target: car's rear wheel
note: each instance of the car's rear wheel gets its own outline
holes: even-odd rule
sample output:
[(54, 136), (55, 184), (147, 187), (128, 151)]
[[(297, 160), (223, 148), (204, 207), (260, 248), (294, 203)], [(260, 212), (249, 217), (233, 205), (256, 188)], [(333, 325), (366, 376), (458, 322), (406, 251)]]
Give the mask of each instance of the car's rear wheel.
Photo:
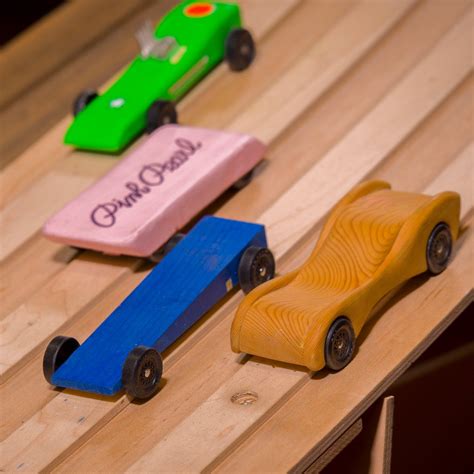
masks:
[(98, 93), (94, 90), (88, 89), (81, 92), (76, 98), (73, 104), (73, 113), (75, 117), (90, 104), (94, 99), (98, 97)]
[(355, 347), (355, 334), (350, 320), (346, 317), (342, 316), (335, 320), (330, 327), (326, 337), (325, 346), (325, 358), (326, 366), (332, 370), (338, 371), (346, 367), (353, 358)]
[(155, 349), (142, 346), (136, 346), (129, 354), (124, 364), (122, 371), (122, 383), (127, 393), (134, 398), (143, 399), (147, 399), (157, 393), (163, 370), (163, 364), (161, 356)]
[(238, 191), (244, 188), (245, 187), (252, 181), (253, 177), (253, 173), (253, 169), (247, 173), (238, 180), (232, 185), (232, 189)]
[(240, 285), (243, 291), (247, 294), (256, 287), (265, 282), (274, 278), (275, 274), (275, 261), (272, 253), (268, 248), (252, 246), (246, 249), (239, 262), (238, 275)]
[(428, 271), (432, 274), (435, 275), (439, 274), (447, 268), (452, 251), (453, 240), (450, 228), (448, 224), (441, 222), (436, 225), (429, 236), (426, 251), (426, 255)]
[(72, 337), (60, 336), (56, 336), (51, 340), (46, 349), (43, 358), (43, 373), (46, 380), (50, 383), (52, 383), (52, 378), (54, 374), (67, 360), (80, 345), (78, 341)]
[(249, 31), (242, 28), (237, 28), (230, 32), (227, 38), (225, 48), (225, 58), (232, 70), (237, 71), (245, 70), (254, 60), (256, 53), (255, 43)]
[(146, 123), (146, 132), (151, 133), (158, 128), (164, 125), (169, 124), (173, 124), (177, 123), (178, 119), (177, 112), (174, 104), (170, 101), (161, 100), (157, 100), (151, 104), (147, 112)]

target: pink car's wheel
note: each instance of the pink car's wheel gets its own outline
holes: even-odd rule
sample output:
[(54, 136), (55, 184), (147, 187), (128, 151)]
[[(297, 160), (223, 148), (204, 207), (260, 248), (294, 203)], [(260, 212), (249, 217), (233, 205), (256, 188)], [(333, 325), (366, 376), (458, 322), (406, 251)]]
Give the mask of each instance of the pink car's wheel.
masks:
[(326, 366), (331, 369), (337, 371), (342, 369), (349, 364), (353, 357), (355, 348), (355, 334), (351, 323), (349, 319), (345, 317), (338, 317), (332, 324), (326, 337), (325, 346), (325, 356)]

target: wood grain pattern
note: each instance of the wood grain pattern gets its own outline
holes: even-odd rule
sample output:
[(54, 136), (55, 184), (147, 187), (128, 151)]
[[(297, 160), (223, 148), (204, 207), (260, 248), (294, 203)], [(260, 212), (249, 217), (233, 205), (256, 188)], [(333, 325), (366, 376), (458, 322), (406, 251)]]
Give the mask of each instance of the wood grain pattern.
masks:
[[(294, 185), (330, 155), (336, 161), (319, 169), (323, 176), (304, 191), (311, 222), (297, 222), (298, 230), (291, 235), (293, 223), (285, 228), (286, 211), (274, 214), (275, 229), (283, 229), (277, 241), (288, 239), (279, 261), (280, 272), (287, 273), (303, 263), (310, 254), (323, 216), (347, 190), (366, 176), (391, 182), (395, 188), (417, 193), (454, 189), (463, 196), (463, 214), (472, 216), (472, 107), (473, 81), (471, 57), (452, 43), (441, 55), (438, 48), (472, 8), (470, 0), (416, 2), (361, 55), (342, 49), (344, 40), (332, 32), (358, 10), (359, 2), (272, 1), (244, 0), (244, 23), (267, 30), (259, 43), (259, 56), (249, 75), (229, 75), (221, 68), (203, 82), (180, 103), (180, 114), (190, 124), (226, 128), (237, 122), (273, 136), (266, 161), (249, 187), (237, 194), (227, 193), (208, 210), (224, 217), (255, 221)], [(188, 453), (197, 462), (189, 468), (271, 471), (304, 470), (346, 432), (380, 393), (439, 334), (473, 295), (466, 293), (473, 262), (465, 252), (467, 232), (462, 231), (449, 279), (444, 275), (417, 286), (418, 279), (408, 285), (392, 306), (363, 333), (358, 357), (365, 362), (333, 377), (322, 373), (312, 380), (305, 370), (279, 364), (274, 369), (258, 358), (235, 358), (229, 347), (230, 324), (241, 297), (238, 293), (216, 309), (165, 354), (166, 375), (170, 383), (158, 396), (141, 406), (121, 396), (111, 402), (70, 392), (50, 390), (41, 375), (41, 345), (0, 388), (2, 452), (8, 452), (12, 467), (35, 470), (123, 472), (139, 462), (149, 470), (158, 468), (143, 458), (170, 436), (176, 441), (166, 447), (167, 456), (176, 451), (178, 461)], [(60, 280), (62, 271), (91, 256), (63, 254), (61, 248), (43, 245), (35, 232), (27, 234), (1, 266), (3, 317), (29, 301), (43, 299), (46, 314), (50, 277)], [(91, 154), (65, 153), (60, 141), (64, 125), (59, 124), (2, 173), (2, 204), (11, 205), (48, 172), (62, 173), (64, 188), (76, 171), (93, 181), (114, 164), (107, 161), (103, 168)], [(114, 273), (109, 266), (112, 262), (99, 256), (88, 264), (87, 295), (74, 296), (75, 287), (64, 288), (64, 301), (84, 301), (78, 312), (64, 320), (60, 330), (83, 340), (149, 272), (149, 266), (135, 272), (128, 267)], [(97, 63), (90, 72), (99, 78), (109, 66), (107, 76), (119, 67), (133, 48), (133, 21), (142, 19), (142, 13), (158, 11), (160, 3), (142, 10), (54, 75), (55, 79), (37, 89), (37, 94), (52, 90), (65, 99), (78, 88), (81, 67)], [(285, 121), (281, 111), (296, 92), (283, 90), (280, 83), (320, 42), (329, 46), (320, 63), (331, 70), (314, 68), (308, 93), (308, 105), (300, 94), (301, 113), (292, 110)], [(225, 411), (206, 412), (205, 405), (227, 408), (224, 398), (213, 402), (213, 393), (226, 394), (226, 387), (236, 393), (254, 391), (259, 399), (252, 405), (233, 405), (237, 426), (225, 423)], [(61, 189), (47, 188), (47, 180), (24, 208), (28, 212), (47, 212), (37, 202), (43, 193), (62, 194)], [(266, 115), (251, 106), (271, 90), (277, 94)], [(94, 280), (106, 272), (111, 280), (100, 294), (93, 292)], [(199, 442), (203, 432), (212, 445), (210, 453)], [(63, 312), (59, 298), (52, 299), (52, 311)], [(455, 65), (457, 58), (466, 62), (467, 75)], [(315, 203), (307, 203), (308, 192), (315, 193)], [(338, 72), (338, 58), (347, 64), (343, 71)], [(215, 415), (224, 422), (216, 426), (210, 422)], [(382, 340), (395, 350), (387, 355)], [(115, 43), (121, 52), (107, 55)], [(272, 371), (278, 373), (276, 386), (272, 385)], [(352, 134), (364, 122), (363, 132)], [(33, 130), (35, 113), (28, 120)], [(222, 441), (211, 433), (223, 433)], [(361, 26), (371, 23), (361, 17)], [(330, 152), (340, 147), (340, 155)], [(56, 108), (50, 104), (48, 114)]]
[(320, 370), (328, 363), (325, 350), (326, 336), (336, 319), (343, 316), (349, 320), (357, 337), (376, 305), (391, 291), (410, 278), (427, 270), (427, 249), (431, 233), (439, 223), (446, 223), (449, 227), (454, 242), (457, 237), (459, 225), (460, 197), (457, 193), (447, 192), (431, 197), (421, 194), (392, 191), (388, 183), (380, 181), (368, 181), (357, 186), (341, 199), (328, 216), (315, 248), (308, 260), (299, 268), (262, 285), (243, 299), (236, 313), (231, 330), (232, 350), (308, 367), (311, 370)]

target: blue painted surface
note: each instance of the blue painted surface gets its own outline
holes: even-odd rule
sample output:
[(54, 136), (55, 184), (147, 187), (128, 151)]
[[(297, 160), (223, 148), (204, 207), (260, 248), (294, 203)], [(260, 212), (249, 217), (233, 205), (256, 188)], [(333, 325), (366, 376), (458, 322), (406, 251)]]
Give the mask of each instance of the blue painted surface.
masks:
[(122, 388), (122, 367), (129, 352), (138, 345), (156, 347), (161, 353), (199, 319), (227, 293), (226, 283), (230, 278), (234, 287), (238, 284), (238, 265), (243, 252), (251, 245), (267, 247), (264, 226), (208, 216), (203, 218), (175, 248), (157, 265), (143, 281), (53, 375), (52, 381), (55, 385), (112, 396)]

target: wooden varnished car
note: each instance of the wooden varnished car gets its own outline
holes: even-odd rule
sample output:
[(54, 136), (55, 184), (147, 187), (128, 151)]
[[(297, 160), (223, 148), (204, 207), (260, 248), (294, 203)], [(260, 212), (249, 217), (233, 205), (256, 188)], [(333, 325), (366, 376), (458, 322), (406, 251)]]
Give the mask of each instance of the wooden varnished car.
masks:
[(377, 304), (396, 287), (410, 278), (426, 271), (436, 275), (446, 269), (451, 254), (453, 241), (457, 238), (459, 225), (460, 196), (453, 192), (444, 192), (434, 196), (403, 192), (392, 191), (389, 184), (381, 181), (370, 181), (357, 186), (337, 204), (327, 219), (316, 246), (307, 262), (292, 272), (261, 285), (246, 296), (236, 313), (231, 330), (232, 350), (305, 366), (312, 370), (319, 370), (326, 366), (334, 370), (340, 370), (350, 362), (354, 354), (356, 338)]

